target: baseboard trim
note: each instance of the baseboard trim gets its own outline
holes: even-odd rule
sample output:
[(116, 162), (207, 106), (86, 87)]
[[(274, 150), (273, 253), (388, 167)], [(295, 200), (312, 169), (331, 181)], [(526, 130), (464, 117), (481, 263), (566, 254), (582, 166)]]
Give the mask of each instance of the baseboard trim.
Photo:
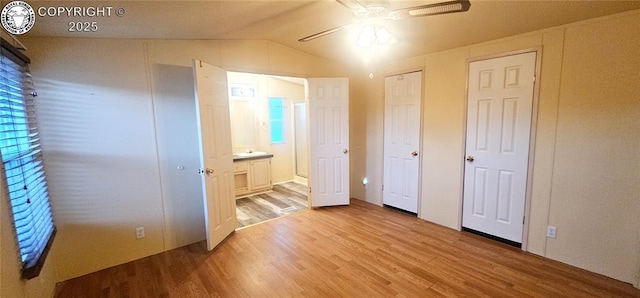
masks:
[(515, 247), (520, 248), (522, 248), (522, 243), (517, 242), (506, 239), (489, 234), (475, 230), (464, 227), (462, 227), (462, 232), (467, 232), (487, 238), (496, 241)]
[(415, 216), (417, 217), (417, 213), (412, 212), (405, 210), (392, 206), (385, 204), (383, 204), (383, 207), (388, 208), (393, 210), (398, 211), (405, 214)]

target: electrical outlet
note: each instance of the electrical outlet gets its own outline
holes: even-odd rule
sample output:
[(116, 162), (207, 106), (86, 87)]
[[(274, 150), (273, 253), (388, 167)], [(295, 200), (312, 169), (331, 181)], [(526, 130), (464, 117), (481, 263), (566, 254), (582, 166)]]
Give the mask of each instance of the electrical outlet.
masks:
[(557, 235), (557, 228), (554, 226), (548, 226), (547, 229), (546, 236), (549, 238), (553, 238), (555, 239)]
[(144, 238), (145, 236), (145, 234), (144, 227), (140, 227), (136, 228), (136, 238), (139, 239)]

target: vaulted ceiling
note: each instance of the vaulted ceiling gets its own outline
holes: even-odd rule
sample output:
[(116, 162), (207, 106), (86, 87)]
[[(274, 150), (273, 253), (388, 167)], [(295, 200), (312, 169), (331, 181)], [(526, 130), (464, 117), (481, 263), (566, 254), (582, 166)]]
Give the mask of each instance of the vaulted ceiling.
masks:
[[(354, 45), (352, 30), (344, 30), (307, 42), (299, 42), (298, 39), (323, 30), (346, 24), (356, 23), (360, 20), (349, 9), (335, 1), (328, 0), (280, 1), (263, 1), (32, 1), (28, 2), (37, 10), (41, 7), (71, 7), (108, 6), (113, 7), (110, 17), (67, 17), (65, 13), (60, 16), (38, 16), (34, 28), (26, 35), (38, 36), (105, 38), (211, 39), (242, 39), (269, 40), (324, 58), (348, 65), (360, 62), (360, 49)], [(395, 21), (384, 19), (376, 20), (398, 38), (398, 43), (383, 47), (387, 57), (404, 58), (425, 54), (583, 20), (640, 8), (640, 1), (504, 1), (472, 0), (469, 12), (406, 19)], [(69, 32), (69, 23), (73, 21), (97, 21), (97, 32)], [(433, 1), (398, 1), (390, 0), (390, 9), (395, 9), (437, 2)], [(124, 16), (116, 16), (115, 10), (120, 7), (124, 9)]]

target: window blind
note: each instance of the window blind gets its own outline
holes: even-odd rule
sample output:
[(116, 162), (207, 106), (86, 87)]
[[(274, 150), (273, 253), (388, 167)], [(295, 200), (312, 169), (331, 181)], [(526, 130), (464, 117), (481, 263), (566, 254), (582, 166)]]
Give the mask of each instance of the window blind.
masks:
[(0, 63), (0, 150), (7, 190), (13, 216), (13, 220), (22, 262), (22, 277), (28, 279), (33, 278), (39, 274), (56, 231), (52, 216), (45, 173), (42, 158), (40, 141), (35, 116), (34, 99), (36, 95), (31, 76), (28, 69), (29, 59), (2, 39)]

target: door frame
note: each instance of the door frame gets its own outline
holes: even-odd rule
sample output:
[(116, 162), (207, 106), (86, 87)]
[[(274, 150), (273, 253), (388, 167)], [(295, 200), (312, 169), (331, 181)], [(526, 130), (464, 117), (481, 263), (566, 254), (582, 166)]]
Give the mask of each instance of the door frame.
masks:
[[(259, 75), (268, 77), (273, 76), (278, 76), (296, 78), (303, 80), (305, 92), (304, 97), (304, 102), (306, 105), (306, 112), (307, 122), (306, 129), (308, 138), (311, 138), (311, 128), (312, 126), (310, 121), (310, 108), (308, 95), (309, 79), (320, 78), (343, 78), (350, 79), (347, 77), (315, 76), (307, 74), (301, 74), (283, 73), (276, 71), (267, 70), (262, 72), (258, 71), (232, 67), (211, 64), (215, 66), (222, 68), (228, 72), (244, 73), (248, 74)], [(311, 192), (311, 178), (312, 174), (309, 168), (306, 179), (309, 190), (307, 193), (307, 198), (308, 204), (307, 209), (312, 209)], [(309, 140), (306, 147), (308, 153), (307, 162), (310, 168), (311, 161), (311, 143)], [(295, 176), (295, 153), (294, 155), (294, 178)], [(351, 86), (350, 84), (348, 94), (350, 95)], [(291, 119), (293, 125), (293, 116)], [(350, 161), (348, 166), (350, 167), (351, 161)], [(350, 192), (349, 190), (349, 197), (351, 197)], [(228, 81), (226, 85), (230, 85)], [(350, 122), (346, 124), (350, 126)], [(294, 147), (295, 144), (291, 143)], [(424, 90), (422, 90), (422, 91), (424, 95)], [(350, 137), (348, 139), (350, 143)], [(350, 152), (352, 150), (348, 148)], [(293, 114), (293, 107), (292, 112)]]
[[(382, 105), (383, 109), (382, 126), (383, 130), (382, 155), (384, 158), (384, 145), (385, 141), (384, 128), (386, 124), (386, 120), (384, 116), (384, 106), (386, 102), (386, 98), (384, 94), (386, 91), (386, 87), (383, 80), (387, 77), (400, 75), (417, 72), (422, 72), (421, 91), (420, 103), (421, 107), (419, 113), (419, 121), (420, 125), (419, 130), (419, 140), (418, 153), (419, 151), (418, 159), (418, 174), (417, 207), (417, 217), (422, 219), (422, 212), (421, 208), (422, 204), (422, 184), (423, 146), (424, 120), (425, 98), (425, 90), (426, 72), (425, 67), (421, 67), (417, 68), (411, 68), (399, 71), (386, 73), (382, 75), (383, 83), (383, 98)], [(385, 170), (383, 161), (381, 177), (381, 185), (380, 194), (384, 197), (384, 172)], [(383, 198), (381, 196), (380, 202), (380, 206), (384, 206)], [(460, 225), (461, 227), (461, 220)]]
[(537, 124), (539, 104), (540, 83), (540, 79), (542, 59), (542, 46), (524, 49), (468, 58), (466, 62), (465, 93), (462, 139), (462, 154), (460, 157), (460, 183), (459, 214), (458, 231), (462, 230), (464, 194), (465, 165), (464, 160), (466, 153), (466, 144), (469, 90), (469, 63), (534, 52), (536, 53), (535, 70), (535, 79), (533, 87), (532, 110), (532, 115), (530, 129), (530, 140), (529, 147), (525, 196), (524, 221), (523, 225), (521, 250), (527, 251), (530, 219), (533, 172), (533, 167), (535, 159), (535, 152)]

